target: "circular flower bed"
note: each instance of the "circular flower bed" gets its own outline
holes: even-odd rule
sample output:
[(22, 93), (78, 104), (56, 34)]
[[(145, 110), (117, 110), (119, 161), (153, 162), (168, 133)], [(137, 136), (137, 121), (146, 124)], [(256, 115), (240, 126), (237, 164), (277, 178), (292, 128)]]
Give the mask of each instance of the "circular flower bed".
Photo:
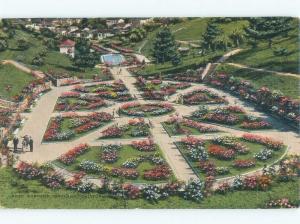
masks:
[(152, 103), (147, 104), (131, 103), (127, 103), (123, 105), (122, 105), (119, 110), (121, 114), (124, 114), (130, 116), (142, 117), (153, 116), (158, 116), (169, 113), (174, 111), (174, 107), (171, 105), (166, 103), (150, 104)]

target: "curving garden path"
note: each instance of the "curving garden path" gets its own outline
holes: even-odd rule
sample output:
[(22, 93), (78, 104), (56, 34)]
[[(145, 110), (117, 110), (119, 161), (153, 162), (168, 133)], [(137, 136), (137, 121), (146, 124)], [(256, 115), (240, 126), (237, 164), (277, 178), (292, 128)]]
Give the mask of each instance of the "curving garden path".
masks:
[[(93, 146), (98, 146), (102, 144), (117, 144), (115, 143), (129, 144), (133, 139), (126, 140), (122, 139), (104, 140), (98, 140), (99, 134), (103, 129), (107, 128), (107, 125), (71, 141), (47, 143), (41, 142), (48, 123), (51, 116), (59, 115), (53, 112), (55, 104), (59, 96), (64, 92), (73, 88), (73, 86), (66, 87), (55, 87), (49, 92), (43, 95), (37, 102), (31, 113), (26, 116), (26, 120), (23, 127), (17, 135), (20, 137), (27, 134), (33, 137), (34, 141), (34, 151), (18, 154), (20, 160), (42, 163), (56, 159), (59, 156), (80, 143), (87, 143)], [(173, 105), (177, 113), (181, 116), (187, 116), (199, 108), (196, 106), (187, 106), (174, 103), (179, 95), (204, 87), (225, 97), (228, 101), (230, 105), (238, 105), (243, 107), (247, 113), (262, 117), (270, 121), (276, 129), (272, 130), (255, 131), (255, 133), (281, 140), (290, 147), (288, 153), (293, 154), (300, 154), (300, 139), (298, 135), (292, 131), (282, 122), (275, 120), (266, 114), (255, 110), (249, 105), (241, 101), (236, 97), (222, 91), (210, 87), (203, 84), (193, 84), (188, 89), (180, 90), (175, 94), (169, 98), (169, 102)], [(166, 159), (173, 171), (175, 176), (180, 180), (187, 181), (191, 178), (196, 178), (196, 176), (192, 171), (173, 143), (177, 141), (183, 136), (174, 136), (170, 137), (162, 127), (161, 123), (169, 118), (169, 114), (164, 116), (149, 118), (153, 126), (151, 133), (155, 141), (160, 147), (163, 152)], [(111, 69), (114, 79), (121, 79), (127, 87), (132, 95), (136, 97), (137, 102), (141, 103), (158, 102), (154, 101), (144, 100), (134, 84), (136, 80), (124, 67), (120, 68), (116, 67)], [(228, 135), (232, 134), (238, 136), (243, 135), (246, 131), (239, 130), (217, 125), (212, 125), (225, 132), (217, 135)], [(125, 116), (117, 117), (109, 125), (117, 123), (121, 125), (127, 123), (129, 118)], [(106, 108), (101, 108), (95, 111), (103, 111), (111, 113), (115, 109), (119, 107), (121, 103), (115, 103), (111, 106)], [(200, 136), (202, 139), (212, 139), (216, 134), (205, 134)], [(83, 115), (93, 112), (77, 112)], [(211, 104), (211, 108), (216, 107)]]

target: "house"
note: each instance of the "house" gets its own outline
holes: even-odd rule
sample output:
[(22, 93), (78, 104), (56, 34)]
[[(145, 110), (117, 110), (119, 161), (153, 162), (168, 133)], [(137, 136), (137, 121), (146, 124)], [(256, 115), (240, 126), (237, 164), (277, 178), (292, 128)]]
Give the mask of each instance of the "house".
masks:
[(71, 40), (68, 39), (64, 41), (60, 44), (60, 53), (69, 55), (70, 57), (74, 58), (75, 56), (75, 42)]

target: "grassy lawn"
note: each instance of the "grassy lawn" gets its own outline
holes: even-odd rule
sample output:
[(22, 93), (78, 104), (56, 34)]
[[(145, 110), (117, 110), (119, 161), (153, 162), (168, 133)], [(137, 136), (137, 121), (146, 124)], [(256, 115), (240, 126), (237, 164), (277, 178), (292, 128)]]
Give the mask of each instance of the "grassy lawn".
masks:
[(216, 52), (209, 53), (204, 56), (198, 55), (188, 55), (181, 58), (182, 60), (181, 64), (174, 66), (171, 62), (167, 62), (162, 64), (152, 64), (147, 66), (143, 69), (137, 72), (138, 75), (142, 75), (144, 76), (148, 75), (165, 74), (176, 73), (180, 72), (185, 71), (188, 69), (198, 69), (199, 67), (203, 67), (205, 66), (207, 62), (212, 61), (222, 56), (224, 52), (222, 51), (214, 51)]
[[(19, 61), (36, 70), (40, 70), (44, 72), (52, 71), (57, 72), (69, 74), (71, 76), (76, 76), (84, 78), (92, 78), (95, 73), (105, 80), (110, 79), (109, 77), (101, 73), (100, 68), (83, 68), (79, 70), (72, 65), (72, 60), (67, 56), (58, 52), (60, 51), (48, 50), (40, 38), (35, 37), (31, 34), (27, 32), (20, 30), (15, 30), (16, 34), (12, 39), (8, 39), (8, 43), (9, 47), (7, 50), (0, 53), (0, 60), (4, 60), (9, 59)], [(35, 66), (31, 64), (34, 57), (43, 50), (45, 50), (48, 52), (44, 58), (44, 65), (40, 66)], [(25, 38), (30, 42), (30, 47), (24, 51), (17, 49), (17, 40), (20, 38)]]
[(0, 169), (0, 205), (9, 208), (49, 208), (56, 209), (69, 208), (78, 209), (123, 208), (150, 208), (154, 209), (165, 208), (215, 208), (263, 208), (266, 202), (273, 199), (283, 198), (287, 198), (295, 203), (299, 202), (298, 194), (299, 182), (275, 183), (269, 191), (239, 191), (231, 192), (225, 195), (216, 194), (204, 199), (201, 203), (197, 203), (185, 200), (179, 197), (171, 197), (153, 204), (142, 199), (134, 200), (128, 200), (125, 207), (124, 200), (111, 198), (104, 194), (93, 193), (89, 194), (78, 193), (68, 190), (51, 190), (45, 187), (39, 181), (25, 181), (20, 179), (8, 168), (4, 169)]
[[(35, 77), (31, 75), (19, 70), (12, 65), (8, 64), (4, 65), (0, 64), (0, 98), (8, 100), (13, 100), (13, 97), (21, 93), (22, 89), (35, 79)], [(7, 86), (11, 86), (11, 87), (10, 91), (7, 91), (6, 88)]]
[[(290, 31), (288, 37), (278, 38), (274, 38), (274, 43), (270, 49), (267, 42), (260, 42), (257, 48), (253, 49), (247, 46), (245, 50), (234, 56), (229, 59), (230, 62), (233, 62), (247, 65), (251, 67), (260, 68), (277, 71), (284, 72), (289, 72), (293, 73), (300, 74), (299, 69), (299, 19), (294, 19), (293, 23), (294, 25), (294, 29)], [(274, 56), (273, 51), (278, 47), (286, 48), (291, 53), (286, 58), (282, 57), (278, 57)]]
[(299, 87), (300, 75), (299, 78), (287, 76), (283, 76), (277, 75), (273, 73), (263, 72), (252, 71), (248, 69), (244, 69), (238, 68), (230, 65), (222, 64), (224, 65), (219, 65), (217, 68), (217, 72), (222, 72), (233, 75), (233, 76), (250, 81), (256, 88), (261, 88), (259, 87), (265, 86), (272, 90), (280, 90), (283, 94), (292, 98), (297, 99), (299, 98)]
[[(54, 163), (72, 172), (76, 171), (80, 171), (79, 164), (83, 161), (87, 160), (92, 161), (98, 164), (110, 169), (118, 167), (122, 167), (122, 164), (130, 158), (134, 158), (140, 156), (147, 156), (155, 154), (163, 158), (163, 154), (158, 146), (156, 146), (156, 150), (152, 152), (141, 152), (129, 145), (123, 145), (120, 151), (118, 151), (118, 160), (113, 163), (106, 163), (101, 161), (101, 157), (102, 147), (91, 147), (87, 152), (82, 155), (78, 156), (73, 164), (67, 166), (63, 164), (57, 160)], [(143, 177), (143, 173), (147, 170), (151, 169), (156, 166), (148, 161), (144, 161), (140, 163), (136, 169), (139, 173), (138, 178), (133, 180), (124, 178), (126, 182), (141, 183), (159, 183), (166, 182), (169, 180), (174, 179), (174, 176), (169, 177), (169, 179), (160, 181), (156, 181), (146, 180)], [(93, 174), (91, 176), (101, 176), (101, 172), (99, 175)], [(114, 178), (118, 180), (118, 177)]]
[[(258, 152), (266, 147), (262, 145), (255, 143), (251, 143), (246, 141), (240, 140), (240, 142), (244, 144), (250, 149), (249, 153), (248, 153), (244, 155), (237, 154), (235, 158), (236, 159), (228, 160), (221, 160), (211, 155), (209, 155), (209, 161), (213, 162), (216, 166), (217, 167), (227, 167), (230, 169), (230, 173), (226, 175), (220, 175), (216, 177), (218, 178), (232, 176), (233, 176), (249, 172), (249, 171), (254, 170), (261, 168), (266, 164), (271, 164), (281, 157), (287, 148), (277, 151), (273, 150), (273, 154), (271, 158), (266, 161), (260, 161), (255, 159), (256, 164), (255, 167), (253, 167), (241, 169), (234, 168), (232, 165), (233, 161), (239, 159), (243, 160), (248, 159), (254, 159), (254, 154), (258, 153)], [(199, 162), (195, 162), (189, 159), (188, 153), (185, 146), (181, 143), (180, 142), (176, 143), (177, 146), (183, 154), (188, 163), (190, 164), (198, 176), (203, 178), (205, 177), (204, 173), (200, 170), (199, 166)], [(205, 148), (207, 152), (209, 146), (215, 143), (211, 142), (213, 141), (207, 140), (205, 143)]]

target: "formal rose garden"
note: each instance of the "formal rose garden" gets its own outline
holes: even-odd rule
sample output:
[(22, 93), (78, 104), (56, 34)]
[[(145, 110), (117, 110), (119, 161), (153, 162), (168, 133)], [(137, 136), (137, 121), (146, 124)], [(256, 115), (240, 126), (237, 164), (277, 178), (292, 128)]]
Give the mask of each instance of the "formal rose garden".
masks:
[(148, 117), (164, 115), (170, 113), (174, 111), (174, 107), (171, 104), (167, 103), (159, 103), (155, 104), (151, 103), (146, 104), (142, 104), (135, 102), (130, 102), (122, 105), (119, 110), (119, 113), (122, 114), (129, 116), (140, 117)]
[(238, 106), (234, 106), (218, 107), (219, 108), (209, 110), (207, 107), (203, 106), (198, 109), (198, 110), (194, 112), (190, 118), (194, 120), (204, 122), (208, 122), (225, 125), (232, 127), (251, 130), (268, 129), (272, 128), (272, 124), (266, 121), (261, 118), (246, 114), (243, 108)]
[(111, 83), (104, 83), (89, 85), (84, 86), (82, 85), (74, 86), (76, 87), (72, 90), (74, 91), (82, 93), (86, 93), (95, 94), (98, 96), (108, 100), (112, 100), (116, 101), (121, 102), (129, 101), (133, 99), (128, 90), (121, 80), (117, 80)]
[(107, 176), (113, 179), (123, 178), (129, 182), (149, 183), (153, 182), (165, 182), (174, 179), (172, 172), (164, 158), (160, 149), (154, 142), (148, 139), (149, 140), (134, 141), (129, 145), (105, 145), (98, 147), (90, 147), (86, 144), (83, 144), (71, 149), (67, 152), (59, 157), (54, 163), (72, 172), (84, 172), (88, 175), (103, 178)]
[(253, 169), (257, 169), (261, 168), (265, 165), (271, 164), (278, 160), (285, 152), (286, 148), (282, 142), (267, 137), (259, 136), (260, 135), (244, 134), (241, 138), (232, 136), (215, 137), (213, 140), (203, 140), (199, 138), (191, 137), (182, 138), (181, 141), (176, 143), (176, 145), (195, 173), (201, 178), (208, 176), (214, 176), (218, 178), (239, 175), (248, 172)]
[(135, 119), (129, 119), (128, 124), (122, 125), (113, 125), (105, 129), (101, 132), (101, 137), (99, 137), (103, 139), (112, 138), (128, 138), (145, 137), (149, 137), (150, 133), (149, 124), (146, 124), (143, 118), (139, 118)]
[(72, 111), (89, 110), (93, 110), (98, 109), (102, 107), (107, 106), (107, 103), (99, 96), (86, 94), (82, 94), (77, 92), (64, 92), (58, 99), (54, 109), (57, 111)]
[(106, 124), (113, 119), (112, 115), (108, 113), (102, 112), (92, 113), (86, 116), (80, 116), (75, 113), (67, 113), (51, 118), (43, 138), (43, 141), (63, 141), (70, 140), (83, 135), (90, 131), (100, 127)]
[(217, 94), (207, 89), (203, 88), (200, 89), (196, 90), (195, 90), (191, 92), (184, 95), (183, 96), (183, 104), (188, 105), (192, 105), (211, 104), (226, 104), (227, 102), (228, 101)]
[(219, 131), (218, 129), (209, 125), (199, 122), (190, 119), (182, 118), (178, 116), (174, 115), (175, 116), (170, 116), (170, 118), (166, 121), (162, 123), (162, 124), (164, 128), (170, 136), (177, 135), (189, 135), (191, 134), (195, 135), (203, 133), (215, 133)]
[(179, 90), (185, 89), (191, 86), (191, 84), (190, 83), (180, 82), (176, 83), (172, 82), (166, 82), (159, 79), (147, 80), (146, 79), (142, 77), (138, 77), (137, 80), (136, 85), (139, 90), (143, 92), (143, 98), (149, 100), (163, 100), (167, 99), (165, 98), (174, 94)]

